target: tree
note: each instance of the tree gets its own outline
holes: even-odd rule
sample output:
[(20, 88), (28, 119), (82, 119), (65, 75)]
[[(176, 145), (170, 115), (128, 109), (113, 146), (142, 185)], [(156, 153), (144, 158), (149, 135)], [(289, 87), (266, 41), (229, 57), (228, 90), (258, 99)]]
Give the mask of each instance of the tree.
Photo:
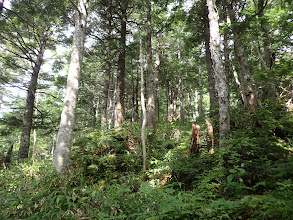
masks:
[[(249, 110), (253, 111), (257, 111), (259, 107), (254, 90), (253, 91), (252, 79), (250, 75), (248, 66), (247, 59), (243, 42), (241, 42), (241, 39), (239, 31), (240, 29), (232, 28), (234, 39), (234, 46), (235, 54), (238, 60), (241, 77), (241, 85), (244, 96), (244, 102), (245, 106), (247, 106)], [(230, 18), (232, 24), (234, 24), (237, 22), (236, 17), (234, 11), (233, 5), (235, 5), (235, 1), (230, 1), (228, 4), (228, 10)]]
[(148, 127), (151, 129), (155, 130), (156, 126), (156, 121), (155, 112), (156, 114), (155, 105), (155, 100), (156, 100), (155, 96), (155, 92), (154, 83), (155, 85), (154, 78), (153, 60), (152, 57), (152, 31), (151, 10), (151, 1), (147, 0), (147, 56), (148, 76), (148, 104), (147, 119)]
[(79, 0), (77, 11), (77, 16), (76, 20), (72, 46), (71, 58), (68, 76), (67, 81), (67, 86), (65, 95), (63, 108), (61, 116), (61, 120), (58, 134), (56, 147), (54, 155), (53, 165), (58, 172), (68, 172), (69, 166), (70, 154), (72, 143), (72, 138), (75, 118), (75, 114), (78, 92), (79, 83), (81, 71), (86, 30), (89, 2), (89, 0)]
[(228, 87), (222, 59), (221, 58), (221, 49), (220, 51), (221, 41), (219, 29), (219, 24), (218, 22), (219, 18), (215, 2), (215, 0), (207, 0), (208, 12), (209, 23), (210, 29), (210, 47), (211, 55), (213, 63), (213, 67), (215, 75), (215, 86), (218, 94), (219, 110), (219, 125), (220, 143), (220, 147), (223, 147), (225, 145), (223, 141), (228, 140), (230, 135), (230, 121), (229, 104)]
[(143, 170), (146, 170), (146, 144), (145, 131), (147, 120), (147, 116), (145, 102), (145, 97), (144, 78), (143, 63), (143, 59), (142, 44), (142, 40), (140, 26), (138, 27), (139, 31), (139, 35), (140, 51), (140, 64), (141, 82), (141, 98), (142, 116), (142, 120), (141, 137), (142, 143), (143, 161)]
[(62, 4), (55, 3), (48, 0), (42, 2), (42, 4), (38, 1), (31, 1), (29, 5), (26, 1), (19, 0), (21, 1), (13, 1), (11, 4), (11, 9), (5, 8), (5, 12), (3, 15), (6, 19), (1, 21), (1, 25), (3, 28), (0, 34), (1, 42), (4, 46), (3, 54), (3, 58), (6, 64), (14, 68), (18, 68), (19, 72), (29, 76), (23, 76), (26, 82), (27, 78), (29, 78), (28, 85), (23, 85), (27, 90), (26, 102), (23, 117), (23, 123), (18, 157), (19, 159), (28, 157), (30, 142), (30, 137), (32, 126), (32, 122), (34, 106), (35, 96), (37, 89), (38, 80), (43, 62), (44, 50), (53, 45), (52, 38), (53, 28), (57, 32), (56, 24), (62, 14), (59, 10), (55, 11), (56, 8), (62, 8)]
[(120, 18), (120, 51), (118, 61), (117, 83), (116, 94), (115, 107), (114, 126), (116, 129), (120, 129), (125, 119), (124, 118), (124, 100), (125, 94), (124, 96), (125, 88), (125, 66), (126, 44), (126, 31), (127, 15), (128, 1), (126, 0), (122, 0), (120, 11), (121, 9)]
[(32, 126), (33, 111), (34, 109), (35, 95), (37, 87), (37, 83), (40, 71), (41, 66), (43, 62), (43, 58), (44, 50), (45, 49), (48, 38), (48, 33), (47, 30), (44, 34), (43, 39), (41, 42), (39, 52), (36, 61), (33, 62), (33, 70), (29, 84), (27, 94), (25, 110), (23, 118), (23, 124), (21, 137), (18, 157), (21, 158), (27, 158), (30, 144), (30, 137)]
[(204, 30), (205, 50), (205, 55), (206, 65), (208, 77), (208, 87), (210, 98), (210, 108), (211, 116), (212, 118), (218, 108), (217, 101), (217, 93), (215, 85), (215, 74), (214, 72), (212, 59), (210, 47), (210, 27), (208, 14), (207, 7), (206, 5), (203, 5), (203, 16)]

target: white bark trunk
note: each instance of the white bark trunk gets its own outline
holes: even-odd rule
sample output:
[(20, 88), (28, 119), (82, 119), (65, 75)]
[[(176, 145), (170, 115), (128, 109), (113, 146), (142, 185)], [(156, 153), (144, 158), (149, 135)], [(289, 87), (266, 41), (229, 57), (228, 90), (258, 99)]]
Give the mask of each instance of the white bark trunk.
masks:
[(155, 99), (156, 101), (155, 94), (155, 89), (154, 74), (152, 56), (152, 40), (151, 42), (152, 34), (151, 13), (151, 4), (150, 0), (147, 0), (147, 55), (148, 73), (149, 77), (148, 82), (148, 104), (147, 119), (148, 127), (153, 130), (154, 133), (156, 126), (156, 122), (155, 111), (156, 113), (155, 106)]
[(143, 161), (143, 170), (146, 170), (146, 151), (145, 130), (147, 119), (145, 102), (144, 87), (144, 79), (143, 68), (143, 64), (142, 45), (142, 40), (140, 30), (140, 26), (139, 28), (140, 46), (140, 63), (141, 81), (141, 97), (142, 115), (142, 122), (141, 137), (142, 143)]
[(215, 0), (207, 0), (209, 22), (210, 26), (210, 49), (213, 62), (213, 67), (215, 74), (215, 84), (219, 99), (219, 113), (220, 147), (225, 146), (224, 141), (228, 139), (230, 134), (230, 125), (229, 102), (229, 98), (228, 87), (222, 59), (221, 58), (221, 54), (220, 45), (221, 45), (219, 29), (219, 16), (216, 7)]
[(61, 116), (61, 120), (57, 139), (57, 143), (54, 156), (53, 165), (58, 172), (67, 172), (69, 168), (70, 153), (72, 144), (72, 137), (74, 125), (75, 118), (75, 114), (78, 92), (81, 69), (83, 54), (86, 29), (87, 10), (89, 5), (89, 0), (79, 0), (78, 9), (79, 10), (74, 32), (72, 49), (71, 58), (68, 76), (66, 92), (64, 100), (63, 109)]

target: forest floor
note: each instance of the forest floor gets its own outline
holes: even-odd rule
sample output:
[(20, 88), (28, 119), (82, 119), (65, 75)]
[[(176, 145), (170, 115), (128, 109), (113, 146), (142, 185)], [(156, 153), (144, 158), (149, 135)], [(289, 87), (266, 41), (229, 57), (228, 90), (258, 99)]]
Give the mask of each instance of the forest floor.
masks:
[[(126, 127), (118, 133), (96, 129), (77, 132), (72, 153), (72, 162), (70, 172), (64, 176), (53, 171), (52, 164), (52, 158), (42, 159), (29, 159), (22, 163), (11, 163), (9, 169), (0, 169), (0, 219), (179, 219), (292, 219), (293, 213), (293, 188), (292, 129), (281, 127), (282, 122), (278, 122), (279, 132), (287, 135), (280, 137), (273, 134), (270, 129), (252, 127), (238, 128), (233, 131), (227, 147), (220, 149), (215, 147), (214, 152), (210, 152), (204, 139), (201, 143), (202, 147), (197, 155), (190, 155), (189, 151), (191, 130), (191, 123), (182, 124), (176, 122), (160, 124), (155, 135), (147, 141), (147, 155), (148, 167), (147, 171), (142, 171), (142, 163), (140, 141), (140, 130), (139, 125), (133, 124)], [(202, 124), (201, 136), (206, 135), (205, 125)], [(292, 118), (283, 119), (283, 125), (291, 122)]]

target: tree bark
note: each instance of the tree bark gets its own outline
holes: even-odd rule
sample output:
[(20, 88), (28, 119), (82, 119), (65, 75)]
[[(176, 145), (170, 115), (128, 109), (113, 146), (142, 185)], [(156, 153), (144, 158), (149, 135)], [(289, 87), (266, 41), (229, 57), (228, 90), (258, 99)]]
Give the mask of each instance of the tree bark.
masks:
[[(229, 83), (230, 67), (229, 50), (229, 46), (228, 41), (229, 41), (228, 30), (225, 30), (224, 33), (223, 46), (224, 44), (224, 65), (226, 77), (228, 88), (228, 95), (230, 98), (230, 87)], [(223, 12), (224, 17), (223, 19), (225, 23), (228, 23), (228, 20), (227, 9), (224, 4), (223, 8), (224, 12), (224, 14)]]
[[(37, 135), (36, 128), (34, 128), (33, 133), (34, 134), (33, 139), (34, 139), (33, 144), (33, 157), (37, 156), (36, 155), (36, 151), (37, 139)], [(37, 117), (38, 112), (37, 108), (38, 104), (38, 100), (39, 98), (37, 95), (36, 99), (36, 103), (35, 116)]]
[(198, 110), (199, 116), (201, 116), (203, 111), (203, 88), (202, 79), (202, 75), (201, 64), (199, 64), (198, 80), (199, 82), (199, 105)]
[(6, 155), (5, 160), (6, 168), (11, 161), (11, 159), (13, 148), (13, 143), (9, 148)]
[[(260, 22), (261, 28), (264, 47), (265, 61), (266, 69), (271, 69), (273, 66), (274, 61), (272, 60), (273, 54), (271, 48), (271, 44), (268, 33), (268, 29), (264, 19), (261, 19)], [(262, 18), (264, 15), (264, 10), (263, 10), (266, 4), (264, 0), (258, 0), (258, 4), (259, 18)]]
[[(252, 80), (250, 76), (245, 50), (243, 45), (240, 39), (239, 33), (234, 29), (235, 30), (232, 29), (234, 36), (234, 50), (239, 64), (239, 68), (241, 76), (241, 85), (244, 96), (244, 103), (247, 108), (251, 111), (256, 111), (260, 108), (259, 107), (256, 97), (254, 90), (253, 92)], [(228, 11), (230, 19), (232, 24), (236, 22), (236, 17), (233, 8), (233, 2), (230, 1), (228, 5)]]
[(160, 58), (160, 46), (159, 46), (156, 51), (156, 55), (155, 68), (155, 78), (154, 82), (155, 90), (156, 104), (155, 108), (157, 111), (157, 119), (159, 122), (160, 118), (160, 104), (159, 87), (159, 82), (160, 66), (161, 63)]
[(223, 62), (221, 58), (221, 52), (220, 48), (221, 44), (221, 40), (219, 30), (219, 18), (218, 13), (216, 7), (215, 0), (207, 0), (209, 24), (210, 26), (210, 47), (211, 55), (213, 63), (213, 67), (215, 75), (215, 84), (217, 91), (219, 99), (219, 121), (220, 147), (226, 146), (225, 145), (224, 141), (229, 139), (230, 133), (230, 123), (229, 102), (229, 95), (227, 81), (225, 72), (223, 66)]
[(180, 121), (183, 125), (185, 117), (185, 116), (184, 112), (185, 114), (184, 109), (184, 92), (185, 92), (182, 76), (180, 76), (180, 83), (179, 81), (180, 87), (180, 106), (179, 111), (180, 117)]
[(203, 12), (204, 33), (205, 43), (205, 57), (208, 76), (208, 87), (210, 99), (210, 109), (209, 114), (213, 125), (214, 131), (214, 135), (217, 136), (219, 128), (218, 127), (218, 116), (219, 112), (218, 97), (217, 91), (215, 85), (215, 73), (214, 71), (210, 48), (210, 27), (208, 15), (208, 10), (206, 5), (204, 5)]
[[(107, 18), (108, 23), (107, 30), (107, 36), (106, 41), (107, 39), (106, 54), (107, 58), (106, 63), (106, 68), (104, 78), (103, 98), (102, 104), (101, 121), (101, 126), (105, 128), (105, 124), (108, 123), (109, 119), (108, 107), (109, 103), (108, 104), (109, 96), (109, 92), (111, 73), (112, 66), (111, 57), (111, 52), (110, 43), (111, 43), (113, 39), (112, 32), (112, 16), (111, 11), (108, 17)], [(109, 8), (111, 9), (112, 5)]]
[(59, 172), (68, 172), (69, 168), (70, 155), (72, 143), (72, 138), (75, 119), (75, 115), (79, 85), (81, 70), (83, 55), (84, 46), (86, 31), (86, 23), (88, 12), (87, 12), (89, 5), (89, 0), (79, 0), (78, 7), (78, 14), (75, 26), (71, 56), (69, 71), (67, 81), (67, 85), (61, 117), (61, 120), (58, 134), (56, 147), (54, 155), (53, 165), (55, 169)]
[(136, 81), (135, 94), (136, 100), (135, 111), (135, 115), (134, 122), (138, 122), (139, 114), (139, 98), (138, 100), (139, 92), (139, 71), (137, 71)]
[(117, 84), (115, 107), (114, 126), (116, 130), (120, 129), (124, 121), (124, 101), (125, 93), (124, 95), (125, 89), (125, 65), (126, 43), (126, 28), (127, 14), (128, 2), (127, 0), (123, 0), (121, 4), (121, 18), (120, 22), (121, 26), (120, 31), (120, 42), (121, 46), (120, 51), (118, 62)]
[(27, 89), (27, 94), (25, 110), (23, 118), (23, 124), (18, 155), (18, 159), (21, 159), (28, 158), (29, 149), (30, 145), (30, 138), (32, 126), (32, 118), (33, 118), (35, 95), (37, 87), (37, 83), (41, 66), (43, 62), (43, 55), (46, 45), (48, 39), (46, 35), (44, 35), (43, 41), (39, 50), (39, 53), (37, 59), (34, 63), (33, 70), (29, 84), (28, 91)]
[(236, 70), (234, 65), (232, 63), (232, 68), (233, 72), (234, 82), (239, 95), (240, 95), (241, 101), (243, 105), (245, 101), (245, 98), (242, 90), (240, 80), (239, 82), (238, 74)]
[[(205, 54), (206, 64), (208, 76), (208, 87), (210, 98), (210, 113), (214, 113), (213, 114), (217, 111), (218, 107), (217, 100), (217, 92), (215, 88), (215, 75), (213, 67), (213, 63), (212, 61), (210, 47), (209, 48), (210, 42), (210, 29), (208, 17), (208, 13), (206, 5), (204, 5), (204, 14), (203, 18), (204, 26), (205, 49)], [(211, 116), (213, 119), (212, 115)]]
[(142, 40), (141, 36), (140, 27), (139, 28), (140, 46), (140, 63), (141, 81), (141, 97), (142, 115), (142, 120), (141, 137), (142, 143), (143, 161), (143, 170), (146, 170), (146, 152), (145, 129), (147, 121), (147, 116), (145, 103), (145, 99), (144, 90), (145, 92), (144, 85), (144, 80), (143, 65), (143, 61), (142, 44)]
[(193, 120), (196, 121), (199, 116), (199, 107), (198, 103), (199, 104), (198, 92), (195, 88), (194, 93), (194, 109), (193, 116)]
[(101, 120), (101, 124), (103, 128), (108, 121), (109, 116), (108, 113), (108, 105), (109, 89), (110, 79), (111, 69), (110, 62), (107, 62), (107, 68), (105, 72), (104, 81), (103, 96), (102, 107)]
[(135, 122), (135, 102), (136, 96), (135, 91), (135, 87), (134, 72), (132, 62), (132, 58), (131, 61), (131, 72), (130, 70), (131, 76), (131, 87), (132, 93), (131, 102), (132, 118), (132, 122)]
[(152, 33), (151, 12), (151, 4), (150, 0), (147, 0), (147, 56), (148, 76), (148, 102), (147, 121), (148, 127), (153, 130), (154, 133), (156, 127), (155, 106), (155, 91), (154, 72), (153, 68), (152, 51)]

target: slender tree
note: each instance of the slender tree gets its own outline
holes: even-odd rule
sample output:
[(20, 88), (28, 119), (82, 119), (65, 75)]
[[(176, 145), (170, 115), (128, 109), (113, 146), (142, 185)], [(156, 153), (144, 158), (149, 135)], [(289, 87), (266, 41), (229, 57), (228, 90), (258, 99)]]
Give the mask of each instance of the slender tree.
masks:
[(152, 51), (152, 32), (151, 11), (151, 1), (147, 0), (147, 56), (148, 76), (148, 104), (147, 119), (148, 127), (151, 129), (155, 130), (156, 126), (156, 121), (155, 112), (156, 114), (155, 107), (155, 90), (154, 86), (155, 82), (154, 81), (155, 79), (153, 66)]
[(145, 96), (144, 91), (145, 93), (144, 82), (145, 84), (144, 80), (143, 61), (142, 42), (142, 40), (140, 26), (139, 27), (139, 33), (140, 51), (140, 64), (141, 82), (141, 97), (142, 115), (142, 120), (141, 137), (142, 143), (143, 161), (143, 170), (146, 170), (146, 144), (145, 131), (147, 120), (147, 116), (145, 102)]
[(215, 0), (207, 0), (208, 11), (208, 15), (210, 28), (210, 47), (211, 55), (213, 63), (213, 67), (215, 75), (215, 86), (217, 90), (218, 94), (219, 106), (219, 125), (220, 143), (220, 147), (226, 146), (223, 141), (228, 139), (230, 135), (230, 124), (229, 101), (229, 95), (227, 82), (222, 59), (221, 58), (221, 51), (220, 47), (221, 45), (221, 41), (219, 29), (219, 18), (215, 2)]
[(37, 84), (40, 71), (42, 63), (43, 63), (43, 56), (46, 45), (48, 38), (47, 34), (45, 34), (41, 46), (40, 44), (40, 48), (36, 61), (33, 62), (33, 69), (27, 92), (27, 94), (25, 110), (23, 118), (23, 124), (20, 142), (18, 157), (21, 159), (22, 158), (27, 158), (28, 156), (29, 149), (30, 145), (30, 137), (32, 126), (33, 111), (34, 109), (35, 96), (37, 88)]
[(79, 0), (78, 6), (78, 12), (74, 32), (72, 48), (70, 65), (69, 70), (67, 81), (67, 85), (61, 117), (61, 120), (58, 134), (56, 147), (54, 155), (53, 165), (58, 172), (67, 172), (69, 168), (70, 153), (72, 144), (72, 137), (75, 118), (75, 114), (79, 84), (83, 54), (86, 31), (86, 22), (88, 14), (89, 0)]

